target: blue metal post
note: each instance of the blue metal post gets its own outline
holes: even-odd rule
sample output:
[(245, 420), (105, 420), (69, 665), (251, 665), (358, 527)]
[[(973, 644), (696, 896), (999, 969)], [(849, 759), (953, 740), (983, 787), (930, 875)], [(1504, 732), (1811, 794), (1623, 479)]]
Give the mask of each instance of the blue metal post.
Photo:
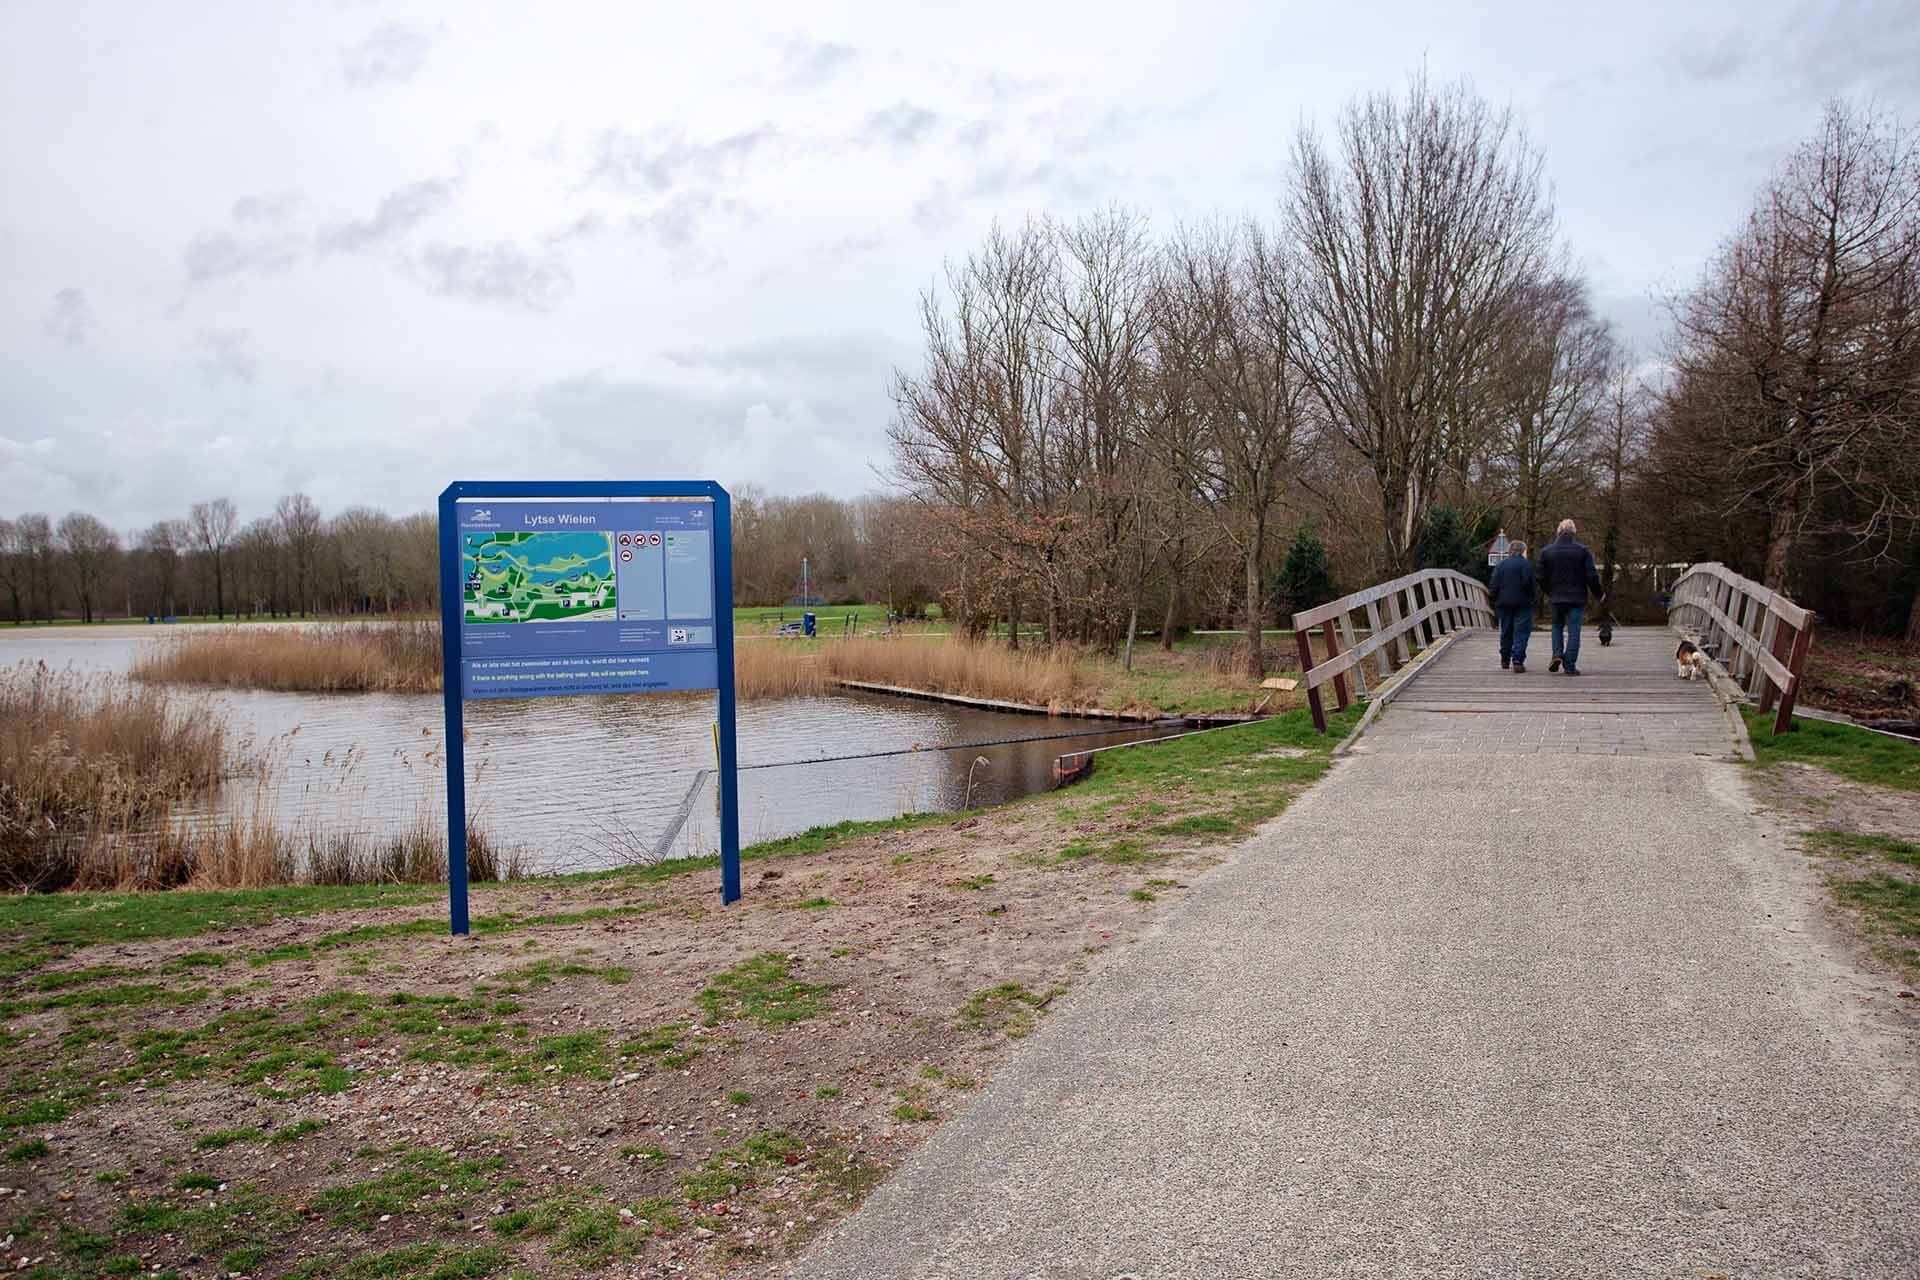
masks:
[(457, 500), (463, 486), (455, 482), (439, 496), (441, 622), (447, 801), (448, 865), (451, 933), (457, 936), (470, 934), (465, 798), (464, 737), (460, 652), (464, 591)]
[(717, 665), (720, 812), (723, 906), (742, 897), (738, 817), (731, 533), (730, 495), (718, 484), (711, 485), (715, 511), (715, 537), (713, 562)]

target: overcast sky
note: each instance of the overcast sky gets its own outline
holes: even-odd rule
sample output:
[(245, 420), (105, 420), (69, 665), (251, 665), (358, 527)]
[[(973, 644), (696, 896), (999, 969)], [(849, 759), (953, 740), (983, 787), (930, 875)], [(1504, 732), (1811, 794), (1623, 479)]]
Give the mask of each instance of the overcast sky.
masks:
[(303, 488), (330, 511), (354, 503), (420, 510), (450, 478), (707, 478), (787, 492), (868, 490), (884, 457), (888, 371), (916, 362), (915, 294), (993, 222), (1125, 201), (1167, 226), (1215, 211), (1271, 212), (1298, 120), (1328, 121), (1354, 94), (1399, 86), (1420, 63), (1516, 109), (1545, 151), (1566, 236), (1605, 310), (1643, 347), (1659, 341), (1658, 297), (1689, 284), (1778, 157), (1814, 128), (1822, 98), (1866, 95), (1920, 119), (1920, 29), (1910, 0), (1848, 3), (1316, 3), (862, 4), (461, 3), (0, 0), (0, 511), (91, 509), (126, 530), (221, 493), (258, 515), (281, 493)]

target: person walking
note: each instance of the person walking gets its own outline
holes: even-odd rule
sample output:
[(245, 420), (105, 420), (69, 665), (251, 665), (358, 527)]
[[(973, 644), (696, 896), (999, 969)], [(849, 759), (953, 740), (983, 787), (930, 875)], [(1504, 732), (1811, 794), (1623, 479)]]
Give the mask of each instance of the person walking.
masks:
[(1499, 622), (1501, 668), (1524, 674), (1536, 589), (1536, 575), (1524, 542), (1516, 540), (1509, 547), (1507, 556), (1494, 570), (1489, 581), (1489, 591)]
[(1546, 594), (1552, 609), (1552, 658), (1549, 671), (1563, 671), (1569, 676), (1581, 675), (1578, 665), (1582, 623), (1589, 593), (1597, 600), (1605, 598), (1593, 555), (1589, 548), (1576, 540), (1576, 523), (1570, 518), (1559, 522), (1555, 539), (1541, 550), (1536, 569), (1539, 590)]

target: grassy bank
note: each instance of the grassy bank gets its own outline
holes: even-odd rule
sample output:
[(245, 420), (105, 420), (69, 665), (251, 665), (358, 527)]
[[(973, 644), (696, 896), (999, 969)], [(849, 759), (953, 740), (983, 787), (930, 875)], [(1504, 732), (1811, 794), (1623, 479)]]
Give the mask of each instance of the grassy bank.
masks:
[(1920, 791), (1920, 744), (1851, 726), (1813, 719), (1795, 719), (1791, 732), (1775, 735), (1772, 731), (1773, 716), (1742, 708), (1758, 765), (1794, 762), (1819, 765), (1855, 782), (1906, 791)]
[(1328, 745), (1297, 716), (1105, 755), (1090, 784), (986, 814), (905, 819), (819, 830), (750, 850), (745, 901), (721, 911), (710, 863), (480, 889), (472, 941), (446, 941), (441, 895), (405, 886), (136, 895), (74, 895), (0, 900), (0, 1146), (8, 1163), (0, 1225), (40, 1280), (120, 1274), (379, 1277), (768, 1276), (863, 1198), (929, 1131), (964, 1108), (1007, 1052), (1104, 953), (1136, 936), (1218, 856), (1214, 848), (1280, 808), (1326, 768)]

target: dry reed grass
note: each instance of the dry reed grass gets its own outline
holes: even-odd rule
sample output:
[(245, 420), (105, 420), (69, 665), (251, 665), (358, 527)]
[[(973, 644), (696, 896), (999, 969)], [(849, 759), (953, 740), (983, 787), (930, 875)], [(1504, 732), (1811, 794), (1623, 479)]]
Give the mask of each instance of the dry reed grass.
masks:
[(197, 629), (149, 647), (136, 660), (130, 673), (136, 680), (294, 692), (437, 692), (441, 687), (441, 641), (438, 621), (414, 620), (377, 623), (329, 623), (298, 627), (266, 626)]
[(835, 680), (856, 680), (936, 692), (1067, 709), (1074, 706), (1082, 688), (1078, 653), (1063, 648), (1014, 650), (999, 642), (966, 640), (956, 637), (943, 641), (860, 639), (831, 644), (821, 655), (826, 672)]
[[(276, 759), (238, 755), (222, 716), (202, 702), (115, 677), (26, 664), (0, 672), (0, 886), (15, 890), (161, 890), (185, 886), (231, 888), (300, 884), (432, 883), (446, 879), (446, 837), (424, 812), (397, 833), (380, 835), (290, 830), (277, 821), (273, 800)], [(468, 822), (469, 872), (476, 881), (524, 875), (522, 855), (493, 839), (475, 817)], [(210, 816), (182, 816), (182, 811), (204, 808), (223, 783), (245, 773), (254, 777), (253, 793), (237, 811)]]

